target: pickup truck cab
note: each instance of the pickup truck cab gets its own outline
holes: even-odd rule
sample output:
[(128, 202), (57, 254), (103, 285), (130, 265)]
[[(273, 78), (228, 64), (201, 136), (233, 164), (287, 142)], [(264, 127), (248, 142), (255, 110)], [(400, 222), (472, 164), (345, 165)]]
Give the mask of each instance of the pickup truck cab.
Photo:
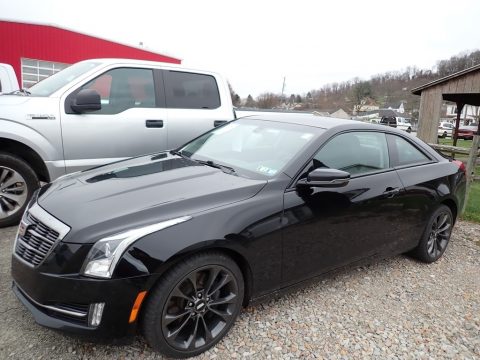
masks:
[(19, 87), (17, 79), (13, 68), (10, 64), (0, 63), (0, 94), (5, 93), (13, 92), (14, 91), (19, 90)]
[(162, 63), (122, 59), (94, 59), (77, 63), (42, 81), (27, 90), (0, 96), (0, 227), (14, 224), (18, 222), (28, 201), (40, 182), (49, 182), (65, 174), (113, 162), (126, 158), (177, 147), (191, 139), (235, 117), (227, 82), (217, 73), (187, 69)]

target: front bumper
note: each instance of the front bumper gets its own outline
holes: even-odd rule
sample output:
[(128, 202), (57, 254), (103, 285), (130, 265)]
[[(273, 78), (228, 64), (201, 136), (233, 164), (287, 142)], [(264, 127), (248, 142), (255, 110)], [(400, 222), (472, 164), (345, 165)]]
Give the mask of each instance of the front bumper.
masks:
[[(129, 323), (130, 313), (138, 293), (146, 289), (150, 275), (123, 279), (92, 279), (75, 274), (67, 275), (59, 275), (42, 273), (28, 266), (13, 256), (12, 261), (12, 274), (13, 280), (12, 289), (18, 298), (32, 314), (36, 322), (42, 326), (96, 338), (120, 338), (135, 334), (136, 330), (136, 322)], [(95, 303), (105, 303), (101, 321), (97, 327), (89, 325), (89, 319)], [(84, 312), (85, 316), (79, 316)]]

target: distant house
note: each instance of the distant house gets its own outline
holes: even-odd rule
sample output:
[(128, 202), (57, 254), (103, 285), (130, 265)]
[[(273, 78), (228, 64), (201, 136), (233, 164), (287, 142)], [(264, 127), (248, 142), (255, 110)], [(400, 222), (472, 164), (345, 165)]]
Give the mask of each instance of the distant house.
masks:
[(398, 113), (403, 114), (405, 113), (404, 104), (402, 101), (400, 104), (390, 105), (386, 107), (387, 109), (392, 110)]
[(367, 98), (362, 100), (360, 104), (354, 105), (353, 109), (353, 113), (355, 114), (363, 112), (372, 111), (378, 110), (379, 108), (374, 99), (370, 98)]
[[(479, 114), (478, 107), (473, 106), (469, 105), (465, 105), (462, 110), (460, 115), (461, 119), (467, 118), (468, 119), (475, 119)], [(446, 116), (450, 118), (455, 118), (457, 115), (457, 105), (455, 104), (447, 104), (446, 109)]]
[(347, 119), (351, 119), (351, 116), (341, 108), (331, 114), (330, 116), (336, 118)]

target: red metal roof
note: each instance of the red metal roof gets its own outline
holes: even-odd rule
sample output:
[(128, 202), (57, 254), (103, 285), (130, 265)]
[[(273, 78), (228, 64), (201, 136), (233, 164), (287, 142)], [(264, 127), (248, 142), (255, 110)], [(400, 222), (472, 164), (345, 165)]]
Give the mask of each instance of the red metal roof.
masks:
[(20, 83), (21, 71), (21, 58), (25, 58), (71, 64), (82, 60), (94, 58), (127, 58), (180, 64), (181, 60), (173, 57), (122, 44), (50, 25), (32, 24), (9, 21), (0, 21), (0, 63), (7, 63), (12, 65)]

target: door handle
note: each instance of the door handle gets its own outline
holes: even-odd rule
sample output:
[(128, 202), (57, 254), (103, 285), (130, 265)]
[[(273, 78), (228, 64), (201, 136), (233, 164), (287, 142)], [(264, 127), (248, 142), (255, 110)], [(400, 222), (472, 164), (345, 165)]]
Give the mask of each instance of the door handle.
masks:
[(214, 123), (214, 127), (217, 127), (226, 123), (228, 121), (219, 120), (215, 120)]
[(383, 194), (385, 197), (392, 198), (400, 192), (400, 188), (387, 187)]
[(163, 128), (164, 122), (163, 124), (163, 120), (146, 120), (145, 124), (147, 128)]

